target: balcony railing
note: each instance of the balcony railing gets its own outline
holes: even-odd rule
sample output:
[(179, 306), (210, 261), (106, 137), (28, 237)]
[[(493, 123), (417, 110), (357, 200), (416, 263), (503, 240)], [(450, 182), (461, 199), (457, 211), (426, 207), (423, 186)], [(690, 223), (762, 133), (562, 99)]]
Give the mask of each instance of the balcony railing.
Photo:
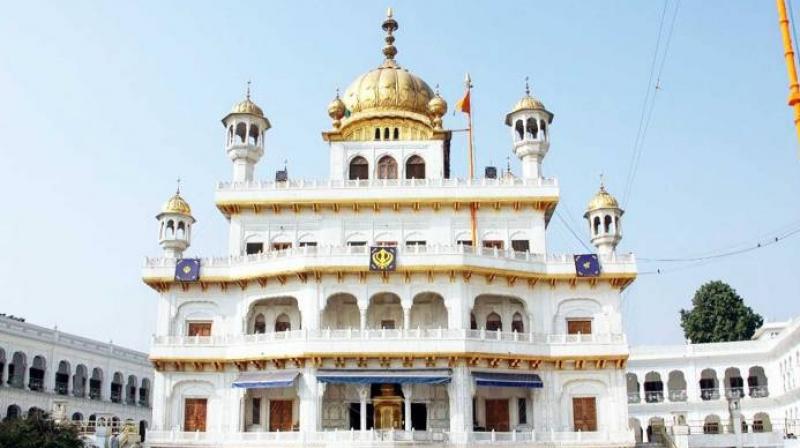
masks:
[(714, 400), (719, 399), (720, 396), (718, 388), (702, 388), (700, 391), (700, 395), (702, 400)]
[(687, 401), (688, 396), (687, 395), (687, 391), (683, 389), (668, 390), (669, 401), (676, 402), (683, 402)]
[(527, 344), (626, 344), (625, 334), (556, 334), (508, 332), (481, 330), (449, 329), (324, 329), (304, 329), (280, 332), (271, 332), (260, 334), (209, 336), (154, 336), (152, 343), (157, 346), (194, 346), (259, 345), (270, 342), (287, 341), (321, 340), (325, 341), (348, 340), (441, 340), (445, 339), (473, 341), (500, 341)]
[(504, 178), (492, 179), (487, 178), (465, 179), (443, 179), (374, 179), (352, 180), (320, 180), (294, 179), (283, 182), (269, 181), (253, 181), (239, 182), (225, 181), (217, 183), (217, 191), (225, 192), (232, 191), (259, 191), (282, 190), (319, 190), (342, 189), (370, 189), (392, 187), (410, 188), (433, 187), (460, 189), (466, 187), (557, 187), (559, 182), (554, 178), (537, 178), (533, 179), (523, 178), (508, 179)]
[(769, 396), (768, 386), (764, 385), (765, 386), (751, 386), (749, 389), (749, 396), (753, 398), (764, 398)]
[(447, 445), (462, 445), (466, 443), (493, 444), (508, 444), (527, 443), (534, 444), (573, 443), (582, 442), (597, 445), (619, 446), (620, 444), (633, 443), (633, 433), (625, 431), (610, 431), (602, 430), (594, 432), (555, 431), (473, 432), (454, 433), (443, 431), (355, 431), (281, 432), (223, 432), (219, 433), (168, 431), (158, 431), (154, 430), (147, 433), (147, 440), (153, 445), (162, 446), (270, 446), (335, 444), (340, 447), (356, 445), (361, 446), (394, 445), (398, 442), (413, 443), (417, 442)]
[[(509, 249), (488, 248), (478, 246), (432, 244), (397, 247), (398, 255), (407, 257), (402, 262), (411, 262), (437, 264), (442, 256), (455, 256), (476, 257), (475, 262), (497, 260), (520, 264), (510, 266), (534, 272), (575, 273), (573, 254), (542, 254), (527, 252), (519, 252)], [(369, 248), (365, 246), (307, 246), (269, 251), (257, 254), (221, 257), (200, 258), (203, 269), (232, 268), (249, 266), (267, 262), (302, 260), (306, 261), (305, 265), (312, 265), (308, 261), (318, 259), (328, 265), (333, 261), (329, 258), (338, 257), (340, 263), (363, 264), (363, 257), (367, 255)], [(615, 272), (635, 272), (635, 257), (631, 254), (613, 254), (601, 255), (600, 260), (607, 272), (612, 266)], [(145, 260), (144, 269), (174, 267), (175, 259), (148, 256)]]

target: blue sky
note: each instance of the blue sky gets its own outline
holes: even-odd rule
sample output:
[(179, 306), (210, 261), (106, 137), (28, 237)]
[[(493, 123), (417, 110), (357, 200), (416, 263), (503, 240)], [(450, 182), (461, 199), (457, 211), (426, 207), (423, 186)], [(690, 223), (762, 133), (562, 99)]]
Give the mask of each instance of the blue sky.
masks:
[[(319, 133), (330, 125), (325, 109), (337, 87), (344, 89), (357, 75), (379, 64), (385, 6), (393, 6), (401, 29), (397, 32), (398, 62), (440, 89), (452, 108), (462, 91), (464, 71), (471, 72), (475, 86), (473, 101), (478, 166), (503, 165), (512, 148), (503, 116), (522, 93), (524, 76), (530, 76), (534, 93), (555, 113), (551, 149), (544, 163), (545, 175), (559, 177), (563, 194), (559, 210), (586, 241), (581, 214), (603, 171), (610, 192), (623, 196), (663, 2), (619, 1), (433, 2), (404, 0), (392, 2), (10, 2), (0, 16), (0, 177), (3, 181), (4, 214), (0, 222), (0, 311), (25, 316), (29, 321), (145, 350), (154, 327), (156, 294), (141, 283), (139, 269), (145, 255), (158, 255), (155, 214), (174, 189), (177, 176), (197, 218), (191, 254), (225, 254), (225, 221), (213, 205), (214, 182), (230, 178), (231, 166), (224, 153), (221, 117), (242, 97), (246, 79), (253, 79), (253, 96), (273, 122), (257, 175), (266, 179), (288, 159), (292, 177), (325, 178), (327, 152)], [(648, 258), (693, 256), (749, 241), (800, 220), (798, 147), (787, 102), (787, 82), (773, 1), (682, 1), (636, 180), (624, 219), (625, 236), (620, 249)], [(785, 319), (800, 313), (800, 276), (797, 272), (800, 236), (766, 248), (698, 266), (639, 263), (641, 272), (664, 268), (664, 275), (643, 275), (624, 294), (624, 322), (632, 344), (682, 342), (678, 313), (701, 283), (718, 278), (731, 283), (754, 309), (770, 320)], [(557, 218), (549, 227), (550, 252), (584, 252)], [(465, 140), (459, 135), (453, 142), (454, 173), (463, 177)], [(446, 127), (463, 128), (463, 118), (446, 115)]]

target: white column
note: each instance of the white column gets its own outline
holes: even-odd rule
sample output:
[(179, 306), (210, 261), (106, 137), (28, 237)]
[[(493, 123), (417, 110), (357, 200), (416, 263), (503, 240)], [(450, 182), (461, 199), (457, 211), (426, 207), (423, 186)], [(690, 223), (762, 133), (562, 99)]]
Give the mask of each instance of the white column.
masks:
[(411, 306), (406, 306), (406, 304), (403, 304), (403, 329), (408, 330), (410, 329), (411, 325), (410, 318), (411, 310)]
[(367, 310), (366, 306), (362, 308), (360, 303), (359, 302), (360, 322), (360, 328), (361, 330), (365, 330), (367, 326)]
[(448, 386), (450, 425), (450, 432), (454, 434), (472, 432), (473, 394), (474, 388), (472, 379), (468, 368), (464, 366), (458, 366), (453, 368), (453, 373), (451, 382)]
[(357, 391), (359, 396), (360, 402), (360, 430), (363, 432), (367, 431), (367, 400), (369, 396), (370, 391), (370, 387), (367, 385), (361, 385), (357, 387)]
[(402, 384), (401, 387), (404, 396), (405, 424), (405, 431), (411, 431), (412, 427), (411, 422), (411, 408), (412, 388), (413, 384)]
[(321, 389), (317, 383), (316, 370), (310, 367), (306, 367), (298, 383), (298, 393), (300, 401), (299, 418), (299, 426), (301, 432), (313, 432), (318, 431), (321, 412), (320, 411), (320, 403)]

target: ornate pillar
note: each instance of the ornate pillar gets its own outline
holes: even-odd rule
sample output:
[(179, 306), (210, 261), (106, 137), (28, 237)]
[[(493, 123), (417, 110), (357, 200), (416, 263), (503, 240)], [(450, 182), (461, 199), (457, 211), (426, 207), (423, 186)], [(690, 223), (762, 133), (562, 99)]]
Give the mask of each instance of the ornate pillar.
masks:
[(357, 391), (359, 396), (360, 402), (360, 430), (363, 432), (367, 431), (367, 400), (369, 396), (370, 391), (370, 387), (367, 385), (361, 385), (357, 387)]
[(412, 304), (405, 301), (401, 303), (403, 311), (403, 329), (408, 330), (411, 328), (410, 316), (411, 312), (411, 308)]
[(411, 400), (413, 391), (412, 384), (402, 384), (401, 387), (403, 393), (404, 399), (405, 425), (404, 427), (405, 431), (411, 431), (412, 427), (411, 416)]
[(367, 326), (367, 308), (365, 307), (361, 308), (361, 303), (359, 303), (360, 321), (360, 328), (361, 330), (365, 330)]

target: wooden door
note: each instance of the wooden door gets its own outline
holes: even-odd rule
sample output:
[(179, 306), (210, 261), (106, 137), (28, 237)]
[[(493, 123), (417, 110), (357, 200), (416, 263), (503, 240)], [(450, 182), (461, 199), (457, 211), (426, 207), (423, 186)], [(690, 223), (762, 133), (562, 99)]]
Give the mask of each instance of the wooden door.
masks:
[(486, 421), (486, 430), (489, 431), (493, 430), (501, 432), (506, 432), (510, 430), (509, 417), (509, 401), (506, 399), (492, 399), (485, 401)]
[(593, 397), (575, 397), (573, 400), (573, 411), (574, 431), (597, 431), (596, 399)]
[(269, 431), (281, 431), (283, 432), (292, 430), (292, 400), (271, 400), (270, 403)]
[(207, 401), (205, 398), (185, 398), (184, 421), (184, 431), (191, 432), (206, 432)]
[(567, 333), (571, 335), (579, 334), (587, 335), (592, 333), (592, 329), (591, 320), (567, 320)]
[(188, 325), (188, 336), (198, 336), (202, 337), (209, 336), (211, 335), (212, 322), (190, 322)]

